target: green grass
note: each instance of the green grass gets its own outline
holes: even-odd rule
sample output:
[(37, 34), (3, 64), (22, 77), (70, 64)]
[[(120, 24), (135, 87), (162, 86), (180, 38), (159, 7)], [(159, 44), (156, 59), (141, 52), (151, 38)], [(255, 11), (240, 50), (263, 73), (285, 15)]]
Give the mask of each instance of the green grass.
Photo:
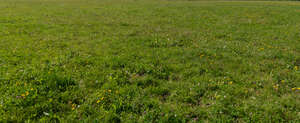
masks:
[(35, 122), (53, 122), (58, 121), (67, 122), (206, 122), (300, 122), (300, 2), (245, 2), (180, 1), (140, 0), (0, 0), (0, 122), (14, 122), (18, 121)]

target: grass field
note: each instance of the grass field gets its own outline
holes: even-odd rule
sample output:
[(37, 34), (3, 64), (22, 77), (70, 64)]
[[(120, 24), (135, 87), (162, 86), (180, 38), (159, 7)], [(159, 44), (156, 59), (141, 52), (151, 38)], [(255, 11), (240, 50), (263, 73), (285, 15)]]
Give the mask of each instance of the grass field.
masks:
[(300, 2), (285, 2), (207, 1), (115, 0), (0, 0), (0, 122), (56, 122), (173, 122), (300, 122)]

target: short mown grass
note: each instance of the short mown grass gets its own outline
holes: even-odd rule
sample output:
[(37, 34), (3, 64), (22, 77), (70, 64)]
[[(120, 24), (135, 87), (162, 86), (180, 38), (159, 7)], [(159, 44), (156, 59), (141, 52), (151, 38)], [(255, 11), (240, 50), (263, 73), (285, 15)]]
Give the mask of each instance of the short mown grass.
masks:
[(245, 2), (207, 1), (113, 0), (0, 0), (0, 122), (150, 122), (289, 122), (300, 122), (300, 2)]

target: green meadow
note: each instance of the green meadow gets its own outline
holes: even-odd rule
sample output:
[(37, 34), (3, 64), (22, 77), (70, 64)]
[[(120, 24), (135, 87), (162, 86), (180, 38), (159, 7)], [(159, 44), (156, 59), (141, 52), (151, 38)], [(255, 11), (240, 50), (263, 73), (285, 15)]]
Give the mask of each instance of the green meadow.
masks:
[(226, 1), (142, 0), (0, 0), (0, 122), (98, 122), (117, 123), (121, 122), (176, 123), (224, 122), (300, 122), (300, 2), (292, 1)]

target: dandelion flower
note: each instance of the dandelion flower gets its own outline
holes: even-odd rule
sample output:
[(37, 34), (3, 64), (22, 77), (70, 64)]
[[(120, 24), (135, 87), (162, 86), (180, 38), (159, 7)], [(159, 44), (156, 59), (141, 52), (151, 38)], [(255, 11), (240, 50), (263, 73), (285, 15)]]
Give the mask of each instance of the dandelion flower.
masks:
[(277, 90), (278, 90), (279, 86), (278, 84), (277, 84), (272, 87)]
[(72, 109), (73, 111), (76, 107), (76, 105), (74, 104), (72, 104)]

